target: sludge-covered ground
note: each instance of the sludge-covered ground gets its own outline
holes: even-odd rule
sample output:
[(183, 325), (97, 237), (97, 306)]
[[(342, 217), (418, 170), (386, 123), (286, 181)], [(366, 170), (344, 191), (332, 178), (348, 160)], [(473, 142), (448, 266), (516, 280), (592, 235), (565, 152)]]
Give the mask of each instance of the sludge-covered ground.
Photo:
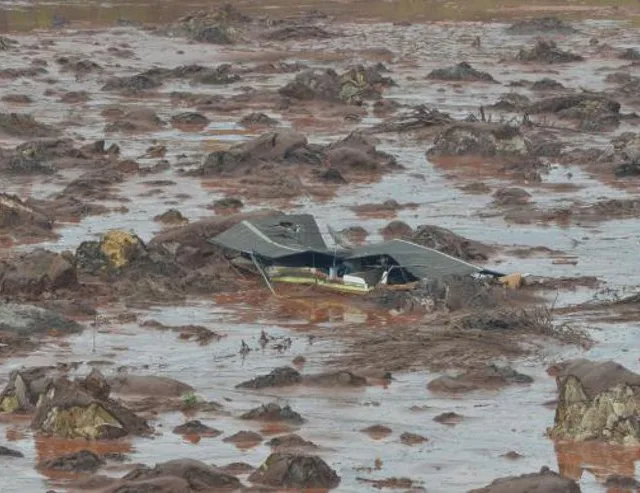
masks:
[[(251, 19), (230, 21), (229, 44), (204, 43), (178, 19), (202, 5), (163, 5), (155, 18), (149, 5), (100, 6), (119, 15), (96, 18), (80, 6), (42, 6), (44, 22), (32, 23), (33, 5), (2, 4), (1, 114), (28, 114), (47, 127), (2, 120), (2, 190), (43, 208), (57, 220), (48, 238), (6, 231), (2, 256), (8, 260), (39, 247), (61, 253), (114, 228), (133, 232), (150, 245), (164, 227), (153, 218), (174, 207), (192, 223), (226, 212), (213, 202), (230, 196), (242, 200), (242, 212), (266, 208), (315, 214), (320, 224), (341, 229), (360, 225), (375, 242), (390, 220), (441, 226), (493, 248), (481, 263), (504, 271), (575, 280), (537, 294), (556, 310), (555, 323), (568, 322), (585, 330), (593, 342), (585, 347), (548, 338), (523, 338), (520, 355), (505, 343), (505, 354), (472, 341), (469, 357), (506, 364), (533, 378), (532, 384), (453, 395), (431, 392), (426, 384), (441, 374), (428, 369), (446, 368), (454, 374), (464, 368), (454, 346), (427, 354), (437, 360), (402, 367), (395, 343), (422, 321), (418, 315), (397, 316), (348, 298), (286, 290), (275, 300), (254, 280), (225, 292), (225, 285), (173, 302), (114, 294), (93, 299), (90, 291), (31, 294), (28, 301), (39, 304), (70, 297), (96, 310), (74, 316), (87, 327), (80, 335), (48, 337), (2, 361), (3, 380), (20, 367), (74, 363), (71, 375), (85, 375), (95, 366), (108, 376), (123, 374), (167, 376), (191, 385), (197, 400), (220, 403), (222, 410), (193, 412), (166, 411), (157, 402), (150, 408), (154, 437), (91, 442), (51, 438), (31, 429), (29, 417), (3, 416), (4, 445), (24, 452), (25, 458), (3, 458), (7, 478), (1, 491), (63, 491), (87, 473), (61, 474), (35, 466), (43, 460), (81, 449), (127, 454), (124, 463), (110, 461), (98, 472), (119, 477), (139, 463), (151, 465), (177, 458), (191, 458), (219, 466), (241, 461), (258, 468), (271, 452), (267, 440), (292, 431), (321, 447), (316, 451), (342, 478), (337, 491), (362, 491), (394, 485), (368, 481), (409, 478), (395, 485), (403, 490), (466, 491), (488, 484), (495, 478), (537, 471), (545, 465), (579, 481), (582, 491), (606, 491), (605, 479), (612, 474), (634, 477), (638, 448), (551, 441), (544, 433), (553, 424), (556, 383), (544, 370), (550, 363), (576, 357), (615, 361), (635, 372), (637, 332), (633, 310), (611, 319), (585, 309), (584, 302), (632, 292), (637, 284), (637, 175), (615, 173), (623, 165), (633, 168), (634, 141), (626, 147), (617, 140), (638, 125), (633, 82), (639, 68), (625, 50), (635, 47), (634, 5), (570, 8), (504, 8), (434, 10), (433, 17), (407, 1), (393, 14), (374, 3), (368, 16), (349, 3), (282, 8), (238, 7)], [(271, 132), (289, 129), (304, 133), (311, 145), (328, 146), (358, 129), (376, 142), (376, 149), (393, 155), (401, 167), (381, 172), (356, 170), (336, 160), (347, 184), (318, 180), (303, 164), (295, 163), (274, 181), (270, 169), (208, 174), (197, 171), (208, 154)], [(481, 156), (425, 154), (445, 127), (413, 112), (420, 105), (446, 113), (456, 120), (483, 119), (513, 125), (532, 142), (563, 144), (561, 151), (505, 155), (500, 150)], [(305, 99), (277, 92), (308, 69), (334, 69), (340, 76), (354, 65), (375, 66), (379, 76), (393, 78), (396, 86), (348, 76), (356, 97), (343, 99), (344, 78), (336, 94)], [(353, 388), (306, 385), (250, 391), (234, 386), (292, 362), (299, 355), (306, 361), (296, 366), (304, 376), (342, 369), (367, 377), (369, 386)], [(71, 153), (54, 158), (14, 147), (37, 138), (71, 138), (76, 148), (102, 139), (121, 148), (116, 159), (102, 152), (85, 159)], [(587, 102), (572, 115), (536, 111), (537, 101), (583, 94), (622, 103), (612, 115)], [(237, 419), (245, 411), (272, 401), (289, 405), (307, 421), (300, 425), (275, 425)], [(203, 78), (201, 69), (172, 75), (153, 73), (133, 91), (108, 89), (112, 77), (129, 77), (153, 69), (197, 65), (214, 69), (226, 63), (231, 67)], [(82, 174), (116, 168), (109, 197), (102, 181), (70, 190), (75, 215), (48, 202)], [(201, 325), (222, 336), (202, 345), (173, 331), (144, 326), (149, 319), (171, 326)], [(173, 427), (194, 418), (224, 433), (194, 441), (172, 432)], [(573, 28), (541, 26), (510, 33), (510, 24), (549, 12), (564, 18)], [(464, 61), (496, 81), (470, 80), (483, 77), (467, 73), (459, 80), (438, 80), (429, 74)], [(539, 36), (558, 45), (531, 62), (518, 59), (519, 51), (533, 49)], [(260, 433), (261, 439), (242, 447), (223, 440), (242, 430)], [(242, 125), (242, 118), (258, 111), (278, 121), (272, 125)], [(433, 421), (446, 411), (463, 417), (455, 426)], [(554, 48), (583, 56), (583, 61), (557, 61)], [(532, 84), (547, 77), (563, 85), (544, 90), (534, 90)], [(429, 440), (409, 446), (400, 436), (409, 431)], [(200, 113), (185, 125), (171, 118), (186, 112)], [(28, 167), (35, 161), (54, 168), (51, 173)], [(354, 351), (354, 346), (376, 343), (379, 350)], [(388, 427), (390, 431), (362, 432), (373, 424)], [(27, 168), (11, 168), (15, 152)], [(24, 301), (5, 286), (3, 297)], [(382, 378), (393, 361), (392, 380)], [(514, 460), (503, 456), (512, 450), (522, 456)], [(512, 105), (490, 106), (504, 98)], [(262, 330), (273, 339), (260, 343)], [(93, 215), (88, 205), (105, 207)], [(239, 353), (244, 340), (251, 351)], [(584, 276), (599, 282), (578, 282)]]

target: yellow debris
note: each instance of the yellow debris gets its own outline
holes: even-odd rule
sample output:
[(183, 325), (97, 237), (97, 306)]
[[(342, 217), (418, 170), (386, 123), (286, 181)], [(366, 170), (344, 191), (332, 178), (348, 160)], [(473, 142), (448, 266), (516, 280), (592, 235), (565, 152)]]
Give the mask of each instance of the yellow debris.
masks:
[(522, 274), (518, 273), (513, 273), (499, 278), (499, 280), (502, 284), (511, 289), (519, 289), (522, 285), (523, 278)]
[(100, 426), (107, 425), (118, 427), (123, 427), (116, 419), (101, 406), (95, 403), (91, 403), (88, 407), (81, 407), (77, 406), (63, 409), (57, 407), (52, 409), (49, 413), (42, 427), (43, 431), (50, 433), (58, 437), (71, 439), (76, 438), (95, 439), (99, 439), (101, 431)]
[(20, 405), (18, 399), (15, 395), (6, 395), (0, 402), (0, 412), (12, 413), (20, 408)]
[(107, 233), (103, 236), (100, 247), (101, 251), (109, 260), (112, 266), (116, 268), (122, 267), (129, 263), (133, 254), (140, 244), (139, 239), (131, 233), (119, 230), (115, 230)]

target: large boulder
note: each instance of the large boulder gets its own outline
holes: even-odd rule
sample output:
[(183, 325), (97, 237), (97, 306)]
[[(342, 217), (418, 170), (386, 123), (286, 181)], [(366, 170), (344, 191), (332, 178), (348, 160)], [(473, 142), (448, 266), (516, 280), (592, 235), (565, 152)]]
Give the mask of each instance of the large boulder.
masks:
[(134, 482), (154, 480), (160, 478), (178, 478), (187, 482), (191, 491), (206, 491), (235, 490), (241, 487), (241, 483), (236, 477), (226, 473), (219, 469), (193, 459), (179, 459), (157, 464), (152, 468), (144, 466), (135, 469), (122, 478), (127, 482)]
[(582, 441), (595, 440), (636, 445), (640, 443), (640, 376), (613, 361), (595, 362), (584, 359), (568, 361), (555, 367), (559, 394), (554, 424), (550, 432), (551, 436), (558, 439), (569, 439)]
[(539, 473), (526, 474), (519, 476), (515, 476), (497, 479), (489, 485), (483, 488), (470, 490), (469, 493), (571, 493), (580, 493), (580, 488), (574, 480), (562, 476), (550, 470), (544, 466)]
[(95, 392), (95, 385), (90, 381), (72, 382), (65, 378), (58, 378), (48, 384), (38, 402), (35, 415), (32, 422), (32, 428), (43, 434), (68, 439), (80, 438), (89, 439), (101, 439), (120, 438), (128, 435), (149, 436), (153, 431), (146, 421), (116, 401), (103, 395), (104, 386), (100, 386), (99, 392)]
[(6, 296), (14, 296), (21, 294), (39, 296), (43, 293), (65, 288), (71, 288), (77, 286), (77, 274), (72, 255), (59, 254), (41, 249), (37, 249), (21, 256), (14, 260), (6, 262), (0, 262), (0, 293)]
[(340, 483), (340, 479), (336, 472), (320, 458), (316, 456), (296, 455), (284, 453), (273, 453), (267, 459), (264, 464), (248, 477), (251, 482), (278, 488), (286, 488), (305, 489), (314, 488), (329, 489), (337, 487)]

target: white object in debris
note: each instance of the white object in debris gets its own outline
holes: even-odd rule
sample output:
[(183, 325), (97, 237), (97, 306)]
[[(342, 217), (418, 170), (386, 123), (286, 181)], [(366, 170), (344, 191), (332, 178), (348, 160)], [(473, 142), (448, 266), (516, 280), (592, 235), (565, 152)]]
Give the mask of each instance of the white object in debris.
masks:
[(347, 284), (359, 286), (364, 288), (368, 288), (366, 281), (362, 278), (356, 276), (350, 275), (344, 275), (342, 279), (345, 284)]

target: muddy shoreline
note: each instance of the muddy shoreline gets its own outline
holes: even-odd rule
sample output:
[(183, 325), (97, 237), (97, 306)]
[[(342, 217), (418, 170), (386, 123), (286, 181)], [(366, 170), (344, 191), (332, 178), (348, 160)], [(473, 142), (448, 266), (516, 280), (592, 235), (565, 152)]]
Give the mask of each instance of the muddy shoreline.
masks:
[[(555, 491), (614, 492), (636, 480), (635, 463), (640, 456), (634, 425), (603, 426), (570, 418), (587, 409), (600, 413), (594, 387), (607, 399), (620, 399), (607, 382), (633, 394), (637, 381), (637, 261), (640, 155), (636, 5), (498, 6), (480, 10), (459, 2), (440, 6), (352, 2), (321, 5), (235, 5), (164, 4), (157, 9), (136, 3), (98, 7), (99, 22), (82, 5), (4, 6), (0, 7), (0, 297), (0, 446), (0, 459), (11, 474), (2, 491), (144, 491), (165, 481), (162, 491), (237, 490), (242, 487), (325, 488), (337, 491), (473, 491), (504, 477), (518, 491), (530, 484), (555, 484)], [(451, 279), (406, 292), (355, 297), (331, 294), (312, 288), (278, 287), (274, 297), (256, 275), (239, 268), (232, 254), (207, 241), (243, 219), (281, 213), (314, 213), (320, 225), (342, 231), (354, 244), (398, 237), (513, 276), (504, 284)], [(578, 411), (569, 396), (585, 392)], [(599, 366), (608, 359), (625, 367)], [(591, 363), (561, 363), (580, 357)], [(78, 414), (85, 425), (70, 425)]]

